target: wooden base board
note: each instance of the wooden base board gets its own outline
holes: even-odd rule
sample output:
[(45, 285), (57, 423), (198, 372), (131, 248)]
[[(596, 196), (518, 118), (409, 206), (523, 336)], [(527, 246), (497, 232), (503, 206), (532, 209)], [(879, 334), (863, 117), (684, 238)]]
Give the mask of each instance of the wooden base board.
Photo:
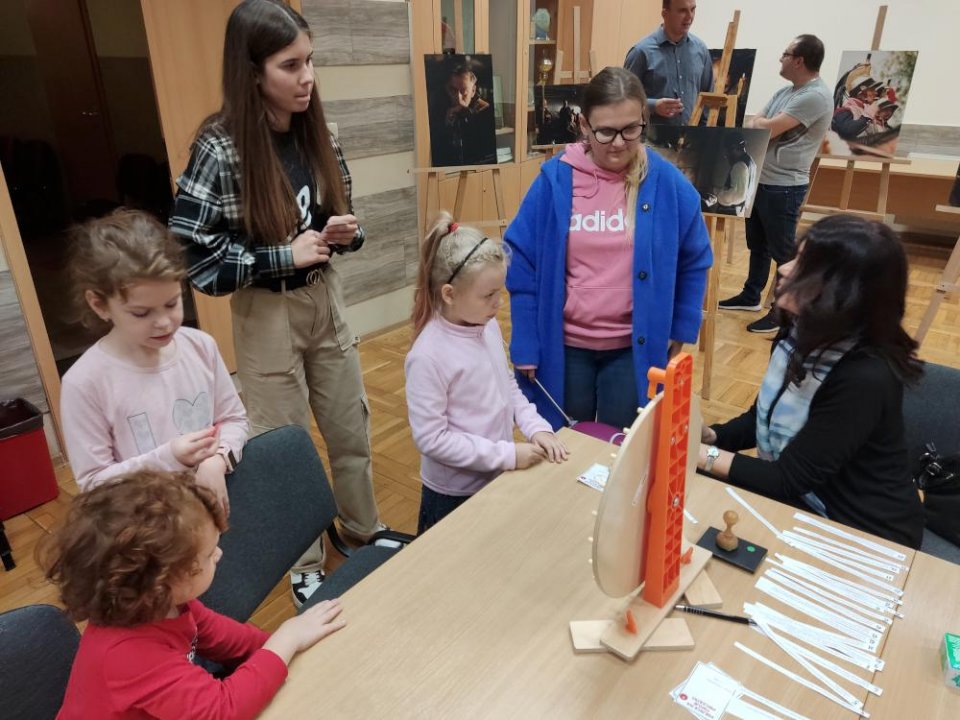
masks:
[(687, 604), (708, 608), (720, 608), (724, 605), (722, 598), (705, 570), (696, 576), (687, 589), (684, 594)]
[(678, 587), (665, 604), (661, 608), (646, 602), (639, 595), (633, 598), (628, 606), (634, 616), (637, 627), (637, 633), (628, 633), (622, 622), (612, 623), (601, 636), (601, 643), (613, 653), (626, 660), (633, 660), (656, 629), (694, 580), (703, 570), (707, 562), (713, 556), (710, 552), (697, 546), (692, 546), (692, 556), (689, 564), (681, 565)]
[[(643, 646), (643, 651), (665, 651), (693, 649), (695, 642), (684, 618), (665, 618)], [(610, 651), (599, 641), (602, 635), (614, 621), (610, 620), (599, 620), (595, 621), (573, 621), (569, 623), (574, 652), (579, 654), (598, 653), (606, 653)]]

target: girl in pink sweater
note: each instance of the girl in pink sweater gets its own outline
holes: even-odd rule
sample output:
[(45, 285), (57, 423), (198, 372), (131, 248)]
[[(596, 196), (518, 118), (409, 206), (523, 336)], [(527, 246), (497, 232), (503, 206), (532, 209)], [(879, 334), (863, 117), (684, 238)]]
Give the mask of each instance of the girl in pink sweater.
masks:
[[(422, 246), (413, 317), (415, 341), (405, 361), (407, 407), (414, 441), (421, 454), (422, 491), (418, 533), (428, 529), (503, 471), (530, 467), (544, 459), (557, 463), (567, 458), (567, 450), (532, 404), (522, 395), (508, 366), (501, 333), (496, 317), (502, 302), (507, 262), (502, 245), (472, 228), (456, 225), (448, 214), (443, 212)], [(515, 443), (512, 436), (515, 423), (530, 442)]]
[[(222, 507), (212, 492), (196, 484), (189, 473), (139, 471), (76, 497), (63, 527), (41, 547), (46, 576), (59, 586), (62, 602), (73, 621), (89, 620), (76, 655), (58, 720), (89, 718), (105, 720), (216, 718), (255, 718), (283, 684), (291, 657), (344, 626), (339, 599), (321, 602), (297, 617), (285, 621), (272, 635), (209, 610), (197, 598), (210, 586), (222, 553), (217, 543), (227, 524)], [(196, 654), (236, 669), (222, 681), (192, 661)]]
[(176, 471), (195, 470), (198, 483), (211, 489), (229, 512), (225, 476), (233, 469), (249, 433), (245, 411), (213, 339), (202, 331), (183, 327), (182, 283), (186, 275), (182, 249), (163, 224), (141, 212), (124, 210), (86, 223), (76, 232), (70, 266), (74, 287), (88, 324), (100, 322), (109, 327), (106, 335), (86, 351), (63, 377), (61, 403), (64, 438), (74, 476), (81, 490), (87, 490), (124, 474), (143, 469)]

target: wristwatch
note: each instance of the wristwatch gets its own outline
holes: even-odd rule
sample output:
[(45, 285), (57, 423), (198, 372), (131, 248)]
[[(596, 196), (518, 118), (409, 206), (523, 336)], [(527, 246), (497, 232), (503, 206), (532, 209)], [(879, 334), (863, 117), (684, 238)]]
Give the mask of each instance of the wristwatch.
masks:
[(720, 450), (715, 446), (709, 446), (706, 452), (706, 459), (704, 469), (707, 472), (711, 472), (715, 462), (720, 457)]
[(237, 464), (235, 456), (232, 450), (222, 445), (216, 452), (223, 458), (226, 467), (225, 474), (229, 474), (233, 472)]

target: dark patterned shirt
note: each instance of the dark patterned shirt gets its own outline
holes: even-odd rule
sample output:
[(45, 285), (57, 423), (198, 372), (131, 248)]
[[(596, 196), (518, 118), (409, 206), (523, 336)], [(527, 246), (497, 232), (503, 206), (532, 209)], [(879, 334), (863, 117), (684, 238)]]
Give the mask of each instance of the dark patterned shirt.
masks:
[[(203, 131), (194, 143), (190, 160), (185, 171), (177, 180), (178, 189), (169, 223), (171, 231), (184, 242), (187, 253), (188, 273), (192, 283), (199, 291), (211, 295), (226, 295), (260, 280), (281, 279), (296, 273), (290, 241), (306, 227), (298, 227), (280, 244), (259, 244), (247, 234), (243, 223), (242, 188), (240, 161), (234, 142), (221, 126), (212, 125)], [(352, 210), (352, 181), (338, 141), (330, 135), (341, 172), (348, 205)], [(333, 252), (351, 252), (361, 248), (365, 238), (364, 230), (360, 227), (354, 240), (349, 246), (331, 246)]]

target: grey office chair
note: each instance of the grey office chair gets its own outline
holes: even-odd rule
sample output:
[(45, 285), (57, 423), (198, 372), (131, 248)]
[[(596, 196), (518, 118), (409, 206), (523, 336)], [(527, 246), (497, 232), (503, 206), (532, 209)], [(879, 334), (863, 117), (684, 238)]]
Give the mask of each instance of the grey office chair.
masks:
[[(260, 435), (247, 442), (241, 461), (228, 481), (231, 510), (230, 528), (221, 538), (220, 546), (223, 551), (212, 586), (200, 599), (207, 607), (242, 622), (248, 619), (316, 538), (327, 532), (335, 549), (348, 558), (335, 573), (331, 573), (311, 601), (338, 596), (390, 558), (404, 545), (412, 541), (413, 536), (388, 530), (375, 535), (367, 546), (352, 551), (337, 534), (335, 523), (337, 507), (320, 458), (308, 432), (301, 427), (290, 425)], [(380, 547), (373, 543), (388, 543), (392, 547)]]
[[(912, 471), (915, 471), (926, 443), (933, 442), (940, 453), (944, 455), (960, 452), (960, 408), (957, 403), (960, 393), (960, 370), (927, 362), (924, 376), (918, 385), (905, 391), (903, 411), (907, 444)], [(960, 547), (943, 538), (929, 530), (925, 530), (921, 550), (930, 554), (955, 563), (960, 563)]]
[(39, 720), (53, 719), (61, 707), (74, 658), (79, 645), (80, 634), (72, 621), (58, 608), (48, 605), (32, 605), (0, 613), (0, 701), (3, 717)]

